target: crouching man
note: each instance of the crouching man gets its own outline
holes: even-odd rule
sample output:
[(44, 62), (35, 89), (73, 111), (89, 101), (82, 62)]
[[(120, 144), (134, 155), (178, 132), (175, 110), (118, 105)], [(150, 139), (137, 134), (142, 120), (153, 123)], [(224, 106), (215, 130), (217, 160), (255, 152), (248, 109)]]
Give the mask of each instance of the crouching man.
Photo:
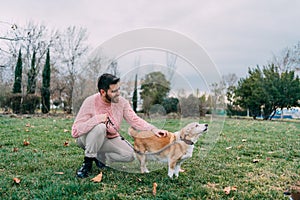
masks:
[[(134, 160), (134, 150), (123, 140), (122, 140), (119, 134), (120, 126), (123, 119), (125, 119), (133, 128), (140, 130), (151, 130), (159, 137), (166, 135), (166, 131), (157, 128), (136, 115), (127, 100), (120, 96), (120, 78), (110, 74), (102, 74), (98, 80), (98, 90), (99, 92), (88, 97), (84, 100), (72, 126), (72, 137), (76, 138), (77, 143), (84, 151), (84, 160), (82, 166), (77, 172), (77, 177), (82, 178), (88, 177), (90, 171), (91, 171), (93, 162), (95, 162), (96, 166), (100, 168), (105, 167), (106, 162), (129, 162)], [(107, 123), (108, 119), (113, 123)]]

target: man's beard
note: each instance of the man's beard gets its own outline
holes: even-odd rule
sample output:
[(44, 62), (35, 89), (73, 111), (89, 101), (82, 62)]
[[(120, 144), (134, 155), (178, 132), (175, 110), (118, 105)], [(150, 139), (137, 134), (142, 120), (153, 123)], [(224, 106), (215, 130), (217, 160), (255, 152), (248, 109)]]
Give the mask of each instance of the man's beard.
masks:
[(105, 96), (107, 100), (111, 103), (118, 103), (119, 102), (118, 98), (115, 98), (119, 96), (115, 96), (114, 98), (111, 98), (106, 92), (106, 96)]

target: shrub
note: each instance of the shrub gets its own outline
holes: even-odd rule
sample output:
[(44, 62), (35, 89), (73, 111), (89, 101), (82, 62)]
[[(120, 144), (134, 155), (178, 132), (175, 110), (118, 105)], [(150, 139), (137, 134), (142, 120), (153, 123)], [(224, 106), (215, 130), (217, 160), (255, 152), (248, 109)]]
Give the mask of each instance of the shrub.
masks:
[(11, 94), (10, 99), (9, 97), (10, 102), (10, 106), (13, 111), (13, 113), (17, 114), (21, 113), (21, 108), (22, 94), (20, 93), (14, 93), (16, 94)]
[(22, 104), (22, 113), (25, 114), (34, 114), (36, 110), (40, 103), (40, 97), (36, 95), (32, 94), (26, 94), (28, 95), (24, 96)]

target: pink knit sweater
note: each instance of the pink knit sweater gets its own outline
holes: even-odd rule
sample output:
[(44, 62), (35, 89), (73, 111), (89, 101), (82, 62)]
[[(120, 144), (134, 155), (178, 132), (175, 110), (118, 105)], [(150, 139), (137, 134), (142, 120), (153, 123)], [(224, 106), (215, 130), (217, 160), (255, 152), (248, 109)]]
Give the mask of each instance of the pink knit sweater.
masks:
[[(86, 98), (83, 103), (75, 119), (74, 123), (72, 127), (72, 137), (76, 138), (82, 135), (86, 134), (95, 126), (101, 123), (99, 115), (107, 113), (109, 117), (114, 124), (116, 129), (120, 131), (120, 126), (122, 122), (123, 118), (134, 128), (140, 130), (150, 130), (156, 127), (138, 117), (131, 107), (128, 101), (122, 97), (119, 97), (119, 103), (108, 103), (102, 100), (99, 92)], [(112, 126), (108, 126), (107, 133), (107, 138), (113, 138), (119, 136), (119, 134)]]

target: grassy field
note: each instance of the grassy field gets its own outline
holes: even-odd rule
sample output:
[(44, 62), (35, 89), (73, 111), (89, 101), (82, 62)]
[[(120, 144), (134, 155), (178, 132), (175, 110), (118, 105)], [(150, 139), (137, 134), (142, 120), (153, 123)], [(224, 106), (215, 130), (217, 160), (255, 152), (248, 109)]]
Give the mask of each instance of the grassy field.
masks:
[[(167, 167), (162, 168), (148, 174), (129, 173), (109, 168), (103, 170), (103, 180), (99, 183), (94, 183), (88, 179), (79, 179), (75, 177), (75, 173), (82, 163), (83, 157), (83, 151), (78, 148), (70, 134), (73, 118), (46, 117), (34, 118), (11, 118), (4, 116), (0, 117), (0, 153), (1, 157), (0, 168), (0, 199), (132, 199), (289, 199), (282, 194), (289, 187), (300, 180), (300, 122), (281, 122), (226, 119), (223, 130), (214, 146), (205, 157), (201, 157), (201, 151), (207, 151), (200, 147), (205, 144), (201, 140), (196, 145), (194, 156), (183, 164), (184, 172), (180, 174), (179, 178), (169, 179), (167, 175)], [(166, 128), (172, 131), (178, 130), (179, 121), (173, 120), (166, 123)], [(152, 186), (155, 181), (158, 185), (156, 196), (152, 195)], [(98, 169), (94, 166), (91, 178), (99, 173)], [(21, 181), (17, 184), (13, 178), (17, 178)]]

